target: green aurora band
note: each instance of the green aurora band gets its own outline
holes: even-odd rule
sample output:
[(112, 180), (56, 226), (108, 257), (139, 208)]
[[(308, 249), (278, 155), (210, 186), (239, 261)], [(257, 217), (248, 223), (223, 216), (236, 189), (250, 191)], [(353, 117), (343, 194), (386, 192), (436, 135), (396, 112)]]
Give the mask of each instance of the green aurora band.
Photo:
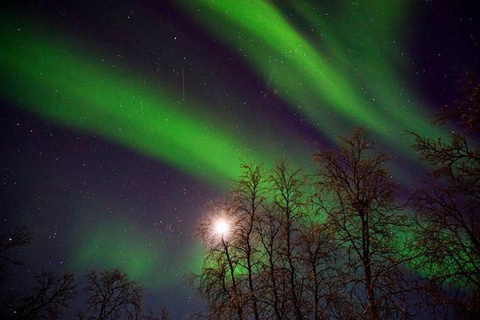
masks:
[[(214, 184), (224, 186), (239, 175), (241, 161), (251, 161), (271, 165), (279, 155), (288, 155), (287, 151), (269, 155), (268, 141), (259, 142), (257, 148), (252, 147), (250, 137), (241, 137), (226, 130), (227, 125), (214, 120), (212, 115), (200, 114), (195, 110), (206, 110), (195, 105), (183, 106), (165, 92), (172, 92), (165, 87), (162, 91), (133, 76), (126, 77), (121, 70), (113, 71), (97, 62), (102, 59), (84, 53), (57, 35), (46, 36), (38, 32), (31, 32), (35, 28), (21, 23), (24, 28), (2, 28), (0, 38), (3, 47), (0, 53), (0, 73), (3, 79), (0, 93), (0, 97), (63, 126), (101, 136), (157, 159), (193, 176)], [(260, 132), (254, 132), (256, 137), (261, 136)], [(10, 26), (16, 23), (10, 22)]]
[[(405, 129), (430, 137), (442, 134), (429, 124), (416, 98), (410, 95), (396, 75), (398, 71), (392, 61), (402, 64), (405, 57), (393, 57), (400, 51), (392, 39), (402, 39), (397, 31), (405, 15), (409, 1), (392, 1), (358, 5), (354, 15), (346, 15), (352, 8), (345, 8), (336, 15), (337, 20), (336, 29), (329, 28), (326, 20), (306, 6), (291, 4), (303, 21), (309, 24), (311, 32), (299, 30), (271, 3), (259, 0), (232, 1), (183, 0), (184, 7), (208, 29), (218, 36), (243, 58), (271, 88), (276, 90), (295, 111), (299, 112), (321, 132), (334, 141), (338, 133), (346, 133), (355, 125), (366, 126), (387, 145), (413, 158), (414, 154), (405, 142)], [(3, 22), (0, 32), (0, 73), (2, 77), (0, 97), (14, 104), (60, 125), (91, 134), (96, 134), (161, 161), (186, 173), (211, 183), (223, 186), (240, 175), (240, 162), (245, 158), (254, 162), (270, 165), (280, 156), (288, 155), (288, 151), (264, 152), (269, 149), (267, 140), (252, 148), (249, 139), (234, 134), (223, 124), (206, 114), (199, 114), (194, 104), (180, 105), (176, 99), (167, 93), (174, 91), (167, 87), (160, 90), (140, 76), (127, 75), (121, 69), (114, 71), (99, 63), (100, 59), (82, 49), (56, 32), (43, 33), (36, 30), (35, 26), (21, 21), (21, 31), (13, 26), (19, 23), (0, 13)], [(133, 275), (151, 277), (158, 263), (148, 259), (162, 260), (162, 254), (147, 248), (139, 249), (135, 234), (127, 236), (124, 243), (111, 247), (112, 239), (125, 238), (120, 225), (113, 225), (108, 229), (82, 230), (81, 238), (90, 233), (89, 239), (82, 244), (73, 260), (78, 268), (89, 267), (96, 257), (104, 255), (99, 263), (106, 266), (116, 266), (123, 263), (123, 257), (135, 257), (125, 265), (127, 272)], [(201, 252), (195, 248), (184, 260), (197, 269), (201, 260)], [(314, 45), (313, 37), (322, 41)], [(338, 7), (348, 6), (347, 1)]]
[[(409, 1), (400, 0), (384, 2), (362, 1), (356, 4), (346, 1), (337, 3), (339, 13), (335, 15), (335, 27), (329, 26), (322, 17), (325, 13), (318, 7), (315, 13), (313, 4), (300, 6), (297, 1), (290, 1), (291, 6), (297, 11), (302, 21), (309, 23), (309, 37), (316, 36), (316, 41), (310, 41), (270, 2), (259, 0), (248, 0), (239, 2), (234, 0), (211, 1), (203, 0), (184, 0), (181, 4), (209, 30), (218, 36), (240, 56), (283, 97), (296, 112), (300, 112), (325, 135), (334, 140), (339, 132), (344, 134), (357, 125), (365, 126), (387, 146), (408, 155), (412, 159), (416, 156), (409, 148), (407, 129), (429, 137), (441, 136), (441, 131), (428, 122), (428, 116), (422, 112), (414, 97), (410, 96), (395, 75), (396, 71), (390, 61), (402, 62), (403, 55), (399, 54), (395, 39), (401, 39), (401, 35), (396, 32), (404, 21)], [(320, 43), (314, 46), (311, 42)]]
[[(203, 25), (238, 53), (264, 81), (277, 91), (295, 112), (299, 112), (322, 133), (334, 141), (339, 133), (345, 134), (358, 125), (366, 127), (389, 148), (414, 160), (418, 156), (409, 148), (410, 142), (406, 131), (411, 131), (427, 137), (440, 137), (443, 131), (430, 123), (417, 98), (410, 94), (405, 84), (398, 78), (402, 67), (407, 64), (407, 56), (399, 46), (403, 39), (401, 32), (410, 4), (410, 0), (378, 1), (339, 1), (333, 13), (334, 28), (323, 18), (330, 12), (323, 12), (318, 2), (316, 14), (312, 3), (288, 1), (291, 8), (297, 12), (302, 22), (309, 24), (307, 30), (299, 30), (297, 25), (290, 22), (275, 5), (263, 0), (247, 0), (240, 2), (233, 0), (212, 1), (204, 0), (182, 0), (182, 6)], [(435, 271), (417, 268), (412, 264), (412, 269), (425, 276)], [(392, 168), (400, 180), (404, 180), (397, 165)], [(411, 234), (399, 231), (401, 238), (410, 238)]]
[[(77, 253), (73, 257), (70, 263), (74, 271), (80, 271), (89, 270), (97, 268), (119, 268), (125, 271), (135, 279), (144, 283), (154, 282), (155, 285), (160, 285), (159, 280), (169, 278), (163, 273), (161, 278), (157, 274), (165, 264), (166, 258), (164, 252), (159, 252), (160, 244), (151, 242), (155, 237), (138, 228), (129, 227), (125, 229), (125, 225), (131, 225), (131, 222), (127, 223), (109, 220), (111, 221), (96, 221), (94, 225), (87, 222), (80, 223), (80, 227), (74, 230), (73, 242), (70, 246), (76, 248)], [(79, 215), (85, 218), (90, 216), (89, 212), (84, 212)]]
[[(138, 76), (125, 75), (126, 71), (111, 69), (99, 63), (100, 58), (85, 51), (61, 34), (51, 31), (43, 31), (21, 18), (16, 20), (1, 14), (2, 22), (0, 37), (2, 48), (0, 52), (0, 73), (2, 77), (0, 88), (0, 97), (17, 106), (64, 127), (94, 135), (98, 135), (158, 160), (206, 182), (225, 187), (241, 173), (240, 161), (252, 161), (272, 165), (280, 155), (289, 156), (288, 150), (298, 150), (297, 154), (310, 154), (311, 150), (301, 150), (301, 147), (289, 145), (283, 150), (277, 147), (277, 154), (269, 153), (268, 141), (259, 141), (259, 137), (276, 135), (264, 127), (261, 132), (251, 132), (251, 136), (241, 137), (232, 133), (227, 124), (216, 121), (212, 115), (196, 112), (207, 108), (191, 105), (180, 105), (176, 99), (166, 93), (175, 90), (167, 87), (162, 91)], [(72, 233), (73, 256), (66, 262), (76, 271), (86, 271), (94, 266), (106, 268), (120, 267), (133, 277), (149, 285), (167, 286), (163, 279), (176, 279), (173, 275), (165, 274), (166, 266), (163, 254), (140, 244), (148, 241), (138, 232), (125, 233), (122, 223), (111, 222), (92, 227), (83, 223), (81, 229)], [(190, 249), (182, 250), (184, 255), (178, 263), (178, 270), (191, 271), (198, 270), (202, 259), (200, 247), (192, 245)], [(81, 213), (85, 217), (95, 216), (95, 210)], [(251, 145), (252, 136), (256, 137), (256, 147)]]
[[(167, 250), (161, 250), (172, 245), (167, 237), (159, 238), (154, 229), (148, 229), (132, 220), (123, 218), (96, 220), (93, 225), (91, 221), (92, 212), (98, 213), (97, 209), (91, 208), (87, 210), (81, 210), (76, 213), (83, 220), (79, 221), (72, 233), (70, 248), (74, 248), (75, 253), (67, 262), (70, 269), (80, 274), (93, 269), (99, 269), (118, 268), (124, 271), (137, 281), (151, 288), (165, 288), (178, 286), (179, 282), (183, 282), (185, 275), (194, 272), (199, 272), (202, 259), (202, 249), (197, 241), (173, 254), (171, 249)], [(103, 215), (95, 215), (99, 217)]]
[[(135, 77), (125, 71), (111, 69), (99, 63), (101, 58), (90, 54), (58, 32), (40, 30), (21, 18), (16, 20), (1, 14), (2, 24), (0, 31), (0, 73), (2, 77), (0, 88), (0, 98), (11, 102), (15, 105), (66, 128), (100, 136), (165, 163), (201, 180), (222, 187), (229, 186), (232, 179), (237, 179), (241, 171), (241, 161), (250, 161), (272, 165), (280, 155), (289, 156), (288, 150), (298, 150), (297, 154), (310, 154), (312, 150), (303, 150), (297, 146), (287, 145), (284, 150), (277, 148), (277, 154), (269, 153), (268, 141), (259, 141), (259, 137), (276, 135), (264, 127), (261, 132), (251, 132), (251, 136), (241, 137), (232, 133), (227, 124), (216, 121), (212, 115), (196, 112), (207, 109), (191, 104), (181, 106), (175, 98), (166, 93), (174, 90), (168, 87), (159, 90), (139, 76)], [(143, 283), (163, 287), (175, 284), (165, 283), (165, 279), (176, 279), (174, 275), (165, 274), (172, 268), (166, 268), (165, 255), (153, 248), (141, 246), (149, 240), (139, 232), (130, 231), (126, 233), (122, 224), (111, 221), (93, 226), (82, 223), (81, 229), (72, 231), (72, 256), (67, 263), (76, 272), (86, 271), (94, 267), (106, 268), (119, 267)], [(182, 250), (184, 256), (175, 263), (179, 270), (191, 272), (200, 268), (202, 250), (197, 246)], [(80, 213), (85, 217), (99, 216), (93, 211)], [(252, 136), (256, 137), (256, 147), (251, 145)]]

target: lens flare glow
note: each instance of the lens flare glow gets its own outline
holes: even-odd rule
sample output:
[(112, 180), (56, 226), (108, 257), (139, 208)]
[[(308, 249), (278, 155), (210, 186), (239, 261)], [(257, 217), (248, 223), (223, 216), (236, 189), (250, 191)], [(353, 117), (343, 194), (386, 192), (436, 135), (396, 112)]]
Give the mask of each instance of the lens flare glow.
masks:
[(230, 230), (230, 223), (224, 219), (219, 218), (214, 224), (214, 233), (217, 235), (224, 237), (228, 235)]

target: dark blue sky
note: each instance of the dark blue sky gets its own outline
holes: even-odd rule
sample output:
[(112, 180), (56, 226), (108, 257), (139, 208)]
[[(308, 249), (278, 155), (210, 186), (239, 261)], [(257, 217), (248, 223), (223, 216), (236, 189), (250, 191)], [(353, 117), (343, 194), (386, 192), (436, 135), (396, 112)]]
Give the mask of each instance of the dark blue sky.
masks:
[[(152, 282), (140, 281), (146, 287), (147, 303), (156, 310), (167, 305), (173, 317), (179, 319), (203, 307), (185, 281), (185, 274), (194, 267), (201, 253), (199, 243), (192, 231), (198, 223), (208, 201), (219, 199), (227, 191), (166, 164), (94, 134), (81, 133), (65, 126), (60, 126), (25, 110), (7, 99), (6, 84), (0, 85), (0, 149), (0, 191), (1, 211), (0, 232), (5, 232), (17, 225), (25, 225), (32, 231), (34, 242), (21, 254), (28, 263), (15, 271), (9, 287), (16, 292), (36, 272), (45, 269), (60, 271), (73, 269), (81, 278), (91, 268), (122, 267), (132, 252), (143, 257), (154, 252), (151, 257), (162, 261), (150, 261), (147, 270)], [(96, 45), (95, 55), (108, 57), (108, 63), (117, 64), (132, 72), (152, 76), (161, 72), (163, 80), (176, 88), (178, 98), (182, 83), (178, 73), (182, 68), (188, 71), (188, 99), (212, 106), (233, 125), (245, 126), (247, 119), (257, 127), (270, 126), (288, 136), (295, 136), (314, 152), (319, 145), (330, 144), (322, 133), (303, 123), (299, 118), (240, 57), (171, 1), (120, 1), (113, 3), (77, 1), (5, 1), (0, 7), (7, 12), (14, 12), (30, 19), (46, 30), (52, 29)], [(432, 113), (455, 99), (457, 82), (468, 68), (478, 76), (480, 72), (480, 12), (478, 3), (465, 1), (449, 4), (445, 1), (412, 1), (410, 16), (403, 27), (408, 52), (416, 66), (399, 74), (425, 103), (428, 112)], [(252, 111), (249, 106), (238, 108), (239, 102), (263, 99), (264, 109)], [(99, 250), (91, 258), (86, 252), (90, 243)], [(108, 258), (99, 257), (110, 248), (124, 253), (105, 253)], [(98, 230), (104, 230), (108, 237), (102, 239)], [(282, 10), (289, 9), (272, 0)], [(110, 243), (95, 243), (107, 238)], [(309, 159), (309, 153), (300, 158)], [(208, 82), (207, 88), (199, 85)], [(272, 146), (283, 143), (277, 140)], [(236, 118), (243, 120), (234, 124)]]

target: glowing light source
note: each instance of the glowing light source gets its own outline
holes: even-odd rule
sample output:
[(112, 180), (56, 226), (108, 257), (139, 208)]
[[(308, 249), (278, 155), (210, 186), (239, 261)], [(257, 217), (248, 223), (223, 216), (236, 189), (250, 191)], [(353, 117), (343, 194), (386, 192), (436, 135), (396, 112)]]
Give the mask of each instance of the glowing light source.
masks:
[(230, 226), (229, 222), (224, 219), (218, 219), (214, 224), (214, 233), (223, 237), (224, 237), (228, 235), (230, 230)]

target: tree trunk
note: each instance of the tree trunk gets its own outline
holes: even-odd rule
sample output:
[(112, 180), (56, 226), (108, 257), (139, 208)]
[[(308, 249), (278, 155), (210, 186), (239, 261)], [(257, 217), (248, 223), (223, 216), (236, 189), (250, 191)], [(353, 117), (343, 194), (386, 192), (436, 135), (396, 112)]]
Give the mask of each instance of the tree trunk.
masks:
[(369, 261), (367, 261), (364, 265), (366, 288), (370, 313), (373, 320), (380, 320), (378, 309), (376, 304), (375, 295), (372, 283), (371, 270)]
[(233, 265), (228, 249), (228, 245), (224, 240), (222, 235), (222, 243), (224, 247), (226, 256), (228, 262), (232, 280), (233, 292), (234, 292), (233, 297), (233, 302), (237, 311), (237, 316), (239, 320), (243, 319), (242, 309), (239, 302), (239, 295), (237, 291), (236, 280), (235, 281), (234, 269)]

